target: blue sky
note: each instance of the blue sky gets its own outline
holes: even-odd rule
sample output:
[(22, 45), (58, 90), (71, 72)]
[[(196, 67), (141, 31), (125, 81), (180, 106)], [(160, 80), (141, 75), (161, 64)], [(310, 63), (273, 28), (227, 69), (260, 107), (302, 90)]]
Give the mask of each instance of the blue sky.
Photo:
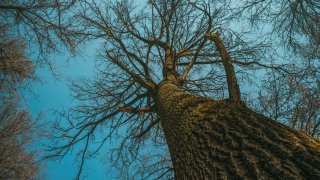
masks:
[[(82, 51), (86, 54), (81, 53), (82, 57), (72, 58), (66, 50), (64, 55), (53, 55), (52, 58), (56, 62), (53, 64), (57, 67), (56, 71), (59, 75), (57, 80), (52, 73), (47, 67), (37, 69), (36, 75), (41, 78), (42, 83), (34, 83), (31, 91), (34, 93), (25, 92), (25, 96), (28, 107), (34, 116), (36, 116), (40, 113), (44, 113), (44, 120), (49, 122), (54, 120), (53, 112), (56, 110), (60, 110), (67, 109), (76, 103), (72, 98), (68, 80), (84, 77), (91, 77), (94, 73), (95, 67), (94, 60), (100, 44), (96, 42), (97, 43), (89, 43), (82, 47)], [(66, 180), (73, 179), (76, 175), (79, 164), (75, 164), (75, 154), (69, 153), (61, 161), (48, 161), (47, 164), (46, 169), (43, 170), (45, 178), (51, 180)], [(102, 179), (112, 179), (111, 174), (106, 174), (106, 171), (111, 168), (96, 159), (91, 159), (86, 162), (83, 174), (85, 179), (93, 179), (97, 180)]]
[[(100, 45), (97, 43), (91, 43), (86, 45), (84, 50), (85, 55), (81, 54), (83, 57), (71, 57), (66, 51), (64, 55), (53, 55), (52, 58), (55, 61), (56, 71), (59, 75), (56, 79), (48, 67), (40, 68), (37, 69), (36, 74), (41, 80), (41, 82), (32, 82), (31, 91), (25, 91), (24, 96), (27, 107), (35, 118), (41, 112), (43, 115), (45, 122), (52, 122), (54, 118), (53, 114), (55, 110), (61, 110), (69, 108), (76, 103), (71, 96), (71, 90), (69, 86), (69, 80), (84, 77), (89, 77), (93, 75), (95, 67), (94, 60), (97, 49)], [(75, 162), (75, 153), (70, 153), (59, 161), (49, 160), (45, 169), (42, 170), (45, 178), (51, 180), (66, 180), (73, 179), (76, 175), (78, 166)], [(108, 167), (99, 160), (95, 159), (87, 160), (83, 173), (85, 179), (113, 179), (106, 174)], [(50, 132), (50, 128), (46, 130)]]

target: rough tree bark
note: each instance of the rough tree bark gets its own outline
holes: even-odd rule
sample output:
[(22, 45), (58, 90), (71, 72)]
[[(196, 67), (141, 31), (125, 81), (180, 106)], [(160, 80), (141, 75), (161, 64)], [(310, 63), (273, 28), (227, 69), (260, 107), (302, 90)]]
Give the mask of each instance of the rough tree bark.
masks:
[(207, 38), (214, 41), (223, 61), (228, 83), (229, 95), (229, 99), (216, 101), (211, 99), (192, 95), (183, 91), (176, 76), (169, 74), (174, 74), (169, 51), (166, 52), (166, 62), (164, 72), (164, 79), (158, 86), (156, 96), (157, 113), (160, 117), (162, 125), (169, 149), (174, 168), (175, 178), (180, 179), (277, 179), (320, 179), (320, 140), (289, 128), (262, 115), (256, 113), (249, 109), (240, 99), (240, 92), (235, 73), (230, 57), (221, 40), (218, 34), (207, 34)]
[(164, 81), (159, 86), (157, 96), (158, 111), (169, 148), (174, 167), (175, 179), (229, 179), (233, 178), (256, 179), (316, 179), (320, 178), (320, 140), (291, 129), (285, 126), (254, 112), (244, 105), (240, 105), (235, 103), (230, 100), (223, 100), (217, 101), (203, 97), (199, 97), (185, 93), (175, 84), (170, 81)]

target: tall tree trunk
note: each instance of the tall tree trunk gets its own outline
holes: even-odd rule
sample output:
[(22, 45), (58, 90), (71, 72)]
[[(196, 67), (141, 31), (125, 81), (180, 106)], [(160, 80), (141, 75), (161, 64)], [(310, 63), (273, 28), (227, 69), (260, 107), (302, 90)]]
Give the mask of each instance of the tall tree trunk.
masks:
[(240, 106), (225, 100), (215, 101), (211, 99), (191, 95), (184, 92), (175, 84), (168, 82), (164, 82), (159, 85), (157, 99), (158, 111), (169, 148), (173, 164), (176, 179), (229, 179), (233, 178), (256, 179), (320, 179), (320, 140), (301, 133), (256, 113), (244, 106)]

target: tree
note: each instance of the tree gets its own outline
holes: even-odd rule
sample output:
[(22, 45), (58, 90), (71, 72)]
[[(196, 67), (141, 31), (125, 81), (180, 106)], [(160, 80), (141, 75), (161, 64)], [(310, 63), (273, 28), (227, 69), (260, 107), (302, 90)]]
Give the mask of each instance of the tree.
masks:
[(27, 110), (20, 107), (18, 99), (20, 93), (19, 92), (20, 88), (29, 80), (33, 78), (34, 68), (34, 64), (26, 58), (24, 42), (23, 44), (21, 40), (14, 39), (7, 35), (6, 28), (0, 29), (0, 91), (0, 132), (0, 179), (35, 179), (39, 173), (40, 163), (36, 163), (36, 159), (39, 155), (32, 148), (33, 141), (40, 135), (41, 128), (37, 127), (36, 120), (32, 118)]
[(0, 29), (0, 41), (1, 39), (0, 48), (0, 89), (2, 98), (8, 97), (11, 93), (12, 96), (16, 96), (18, 91), (25, 83), (29, 78), (29, 80), (34, 79), (33, 75), (34, 71), (34, 64), (26, 56), (25, 49), (25, 45), (21, 40), (10, 38), (4, 27), (3, 29)]
[(3, 0), (0, 4), (0, 22), (2, 27), (6, 28), (7, 34), (9, 36), (24, 42), (27, 54), (33, 54), (34, 57), (33, 62), (39, 65), (53, 65), (53, 61), (50, 57), (51, 53), (56, 53), (66, 48), (72, 52), (76, 52), (75, 46), (81, 39), (67, 28), (76, 26), (73, 22), (72, 17), (66, 14), (72, 9), (76, 3), (76, 0), (68, 1), (63, 0), (27, 1)]
[[(267, 46), (263, 39), (252, 41), (253, 37), (246, 39), (247, 32), (237, 32), (227, 26), (231, 21), (234, 14), (225, 10), (228, 6), (228, 2), (157, 0), (150, 0), (141, 7), (134, 2), (120, 1), (94, 2), (80, 1), (82, 5), (78, 14), (79, 33), (89, 39), (100, 39), (105, 43), (100, 55), (99, 74), (92, 80), (73, 81), (74, 97), (83, 103), (63, 115), (65, 119), (55, 127), (59, 131), (54, 134), (58, 144), (51, 149), (54, 157), (64, 156), (75, 144), (83, 144), (83, 148), (79, 151), (80, 163), (78, 178), (80, 177), (86, 158), (96, 156), (108, 139), (120, 139), (119, 147), (111, 155), (114, 163), (122, 168), (121, 175), (155, 179), (172, 178), (173, 172), (176, 179), (215, 179), (236, 177), (241, 178), (288, 178), (301, 179), (311, 177), (320, 177), (320, 144), (319, 140), (285, 126), (251, 110), (242, 99), (237, 77), (246, 78), (240, 73), (257, 67), (279, 71), (288, 72), (285, 64), (266, 64), (259, 58), (265, 54)], [(146, 154), (148, 146), (164, 147), (167, 143), (171, 159), (158, 155), (167, 151), (159, 148), (154, 154)], [(223, 99), (226, 88), (228, 92), (228, 98), (223, 100), (213, 100), (212, 98)], [(129, 173), (139, 162), (143, 163), (136, 171)], [(146, 175), (143, 170), (148, 168), (150, 170)], [(149, 160), (146, 164), (145, 159)]]
[(0, 175), (1, 179), (33, 179), (37, 177), (39, 170), (39, 163), (36, 163), (37, 152), (32, 150), (32, 146), (31, 145), (33, 141), (37, 136), (36, 134), (40, 132), (40, 128), (36, 127), (30, 115), (27, 110), (17, 108), (17, 104), (13, 104), (12, 102), (6, 102), (0, 104)]
[(315, 137), (319, 137), (319, 127), (320, 123), (319, 112), (319, 85), (318, 81), (319, 73), (317, 64), (308, 64), (310, 65), (299, 67), (294, 67), (291, 74), (273, 72), (269, 77), (270, 81), (266, 82), (260, 91), (258, 99), (259, 101), (258, 112), (262, 113), (271, 118), (277, 121), (286, 123), (293, 128)]
[[(320, 7), (318, 2), (313, 0), (308, 1), (294, 0), (283, 1), (275, 0), (271, 0), (263, 1), (259, 0), (247, 1), (246, 0), (241, 3), (240, 11), (236, 14), (239, 16), (241, 14), (249, 18), (252, 24), (258, 24), (262, 21), (266, 22), (272, 25), (270, 33), (277, 36), (283, 44), (290, 48), (294, 50), (295, 53), (300, 53), (308, 59), (315, 57), (319, 58), (319, 47), (320, 43), (319, 24), (319, 13)], [(242, 18), (244, 17), (240, 16)]]
[[(319, 71), (319, 25), (319, 13), (320, 7), (318, 2), (314, 1), (301, 1), (297, 0), (283, 1), (272, 0), (262, 1), (256, 1), (243, 1), (237, 15), (239, 19), (247, 17), (252, 25), (261, 28), (267, 24), (269, 25), (267, 35), (273, 43), (274, 47), (279, 49), (275, 51), (280, 54), (282, 58), (283, 64), (288, 64), (285, 68), (287, 72), (272, 71), (268, 73), (271, 80), (266, 81), (261, 91), (257, 110), (262, 113), (278, 121), (286, 123), (294, 128), (319, 138), (318, 132), (319, 130), (319, 112), (317, 100), (320, 94), (318, 93)], [(282, 49), (286, 49), (285, 53)]]
[(72, 27), (72, 16), (67, 16), (68, 11), (71, 11), (76, 1), (55, 0), (37, 1), (24, 1), (4, 0), (0, 2), (0, 36), (1, 40), (0, 49), (0, 71), (1, 79), (0, 88), (2, 92), (6, 91), (7, 95), (12, 94), (16, 95), (19, 90), (26, 85), (26, 80), (40, 80), (34, 76), (34, 72), (37, 67), (47, 65), (54, 74), (54, 60), (50, 55), (60, 52), (61, 50), (68, 49), (73, 53), (77, 52), (75, 46), (80, 39), (67, 28)]
[[(40, 168), (43, 163), (37, 162), (40, 155), (38, 150), (34, 150), (34, 141), (37, 140), (42, 129), (38, 126), (37, 117), (36, 119), (31, 116), (26, 108), (22, 108), (19, 100), (21, 99), (21, 89), (28, 87), (29, 82), (36, 79), (34, 75), (35, 68), (43, 64), (51, 65), (52, 63), (49, 56), (53, 51), (57, 52), (63, 45), (73, 51), (74, 42), (66, 36), (67, 28), (70, 22), (61, 16), (72, 6), (74, 2), (52, 0), (44, 1), (22, 1), (4, 0), (0, 2), (0, 179), (34, 179), (38, 177)], [(38, 58), (34, 58), (30, 58), (32, 53), (34, 57), (38, 54)]]

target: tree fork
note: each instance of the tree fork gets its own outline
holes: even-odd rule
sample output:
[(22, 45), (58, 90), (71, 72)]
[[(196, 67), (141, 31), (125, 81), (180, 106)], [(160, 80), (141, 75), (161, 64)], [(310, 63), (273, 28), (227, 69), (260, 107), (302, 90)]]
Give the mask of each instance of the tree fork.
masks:
[(215, 101), (211, 99), (196, 96), (188, 94), (182, 91), (181, 88), (170, 82), (163, 82), (159, 87), (157, 98), (157, 109), (168, 145), (174, 168), (175, 175), (175, 179), (230, 179), (234, 178), (243, 179), (307, 179), (309, 178), (320, 179), (320, 140), (299, 132), (291, 129), (262, 115), (256, 113), (244, 106), (239, 106), (226, 100)]

